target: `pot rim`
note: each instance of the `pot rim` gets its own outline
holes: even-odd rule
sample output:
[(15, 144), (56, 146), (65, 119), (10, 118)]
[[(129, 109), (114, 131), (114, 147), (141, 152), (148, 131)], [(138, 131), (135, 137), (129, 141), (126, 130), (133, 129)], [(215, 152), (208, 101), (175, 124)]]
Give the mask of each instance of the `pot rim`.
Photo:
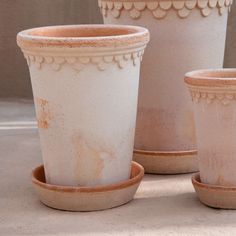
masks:
[(234, 191), (235, 193), (236, 189), (236, 186), (224, 186), (212, 184), (209, 184), (201, 182), (200, 173), (200, 172), (196, 173), (192, 176), (192, 182), (194, 186), (197, 186), (202, 188), (203, 189), (219, 190), (230, 191)]
[(219, 87), (232, 85), (236, 85), (236, 68), (227, 68), (223, 69), (211, 69), (197, 70), (189, 72), (185, 74), (185, 80), (184, 78), (185, 83), (191, 86), (215, 86)]
[(36, 47), (45, 48), (51, 47), (76, 48), (87, 47), (92, 48), (101, 47), (105, 48), (118, 47), (128, 47), (138, 45), (144, 45), (148, 43), (150, 37), (148, 29), (141, 27), (137, 26), (123, 25), (112, 25), (93, 24), (89, 25), (66, 25), (50, 26), (34, 28), (22, 31), (17, 34), (17, 41), (18, 45), (22, 48)]
[(44, 166), (42, 165), (39, 166), (34, 169), (31, 174), (32, 181), (34, 184), (49, 190), (52, 190), (64, 192), (79, 192), (83, 193), (100, 192), (116, 190), (125, 188), (136, 184), (140, 182), (142, 179), (144, 175), (144, 169), (139, 163), (132, 161), (131, 166), (131, 171), (130, 178), (124, 181), (107, 185), (98, 185), (93, 187), (89, 186), (69, 186), (61, 185), (49, 184), (44, 181), (46, 180), (42, 180), (42, 178), (41, 174), (44, 173)]

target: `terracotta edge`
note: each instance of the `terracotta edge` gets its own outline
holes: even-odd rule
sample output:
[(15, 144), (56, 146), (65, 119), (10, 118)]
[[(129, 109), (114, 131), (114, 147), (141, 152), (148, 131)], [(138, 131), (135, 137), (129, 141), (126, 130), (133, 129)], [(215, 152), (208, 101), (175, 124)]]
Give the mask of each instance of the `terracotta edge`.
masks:
[(197, 150), (181, 151), (173, 151), (167, 152), (169, 151), (164, 152), (160, 151), (148, 151), (135, 149), (134, 152), (135, 154), (151, 156), (180, 156), (197, 155)]
[[(219, 86), (236, 85), (236, 69), (215, 69), (217, 70), (212, 69), (210, 70), (198, 70), (186, 73), (185, 75), (185, 79), (184, 80), (186, 84), (194, 86), (213, 86), (217, 87)], [(208, 73), (206, 74), (213, 73), (219, 73), (219, 75), (222, 73), (235, 73), (235, 78), (231, 78), (212, 76), (207, 76), (201, 75), (205, 73)]]
[[(112, 47), (127, 47), (131, 45), (140, 44), (146, 44), (149, 40), (149, 33), (147, 29), (142, 27), (136, 26), (110, 25), (68, 25), (64, 26), (56, 26), (40, 27), (26, 30), (22, 31), (17, 34), (17, 40), (18, 46), (24, 49), (31, 47), (58, 47), (68, 48), (81, 47), (88, 47), (92, 48), (101, 47), (107, 48)], [(79, 37), (47, 36), (32, 35), (32, 33), (35, 33), (39, 31), (45, 31), (56, 30), (60, 31), (67, 30), (75, 31), (77, 30), (84, 31), (89, 29), (94, 30), (108, 30), (106, 31), (122, 30), (125, 32), (130, 30), (130, 32), (126, 34), (115, 35), (105, 36), (89, 36), (87, 37), (83, 36)]]
[(43, 168), (43, 165), (42, 165), (38, 167), (33, 170), (31, 175), (33, 183), (45, 189), (63, 192), (72, 192), (91, 193), (100, 192), (117, 190), (126, 188), (127, 187), (137, 184), (141, 181), (144, 175), (144, 169), (141, 165), (136, 162), (132, 162), (132, 168), (138, 168), (139, 172), (138, 175), (137, 175), (130, 179), (119, 183), (113, 184), (106, 186), (86, 187), (82, 187), (64, 186), (60, 186), (44, 183), (35, 178), (35, 172), (38, 171)]

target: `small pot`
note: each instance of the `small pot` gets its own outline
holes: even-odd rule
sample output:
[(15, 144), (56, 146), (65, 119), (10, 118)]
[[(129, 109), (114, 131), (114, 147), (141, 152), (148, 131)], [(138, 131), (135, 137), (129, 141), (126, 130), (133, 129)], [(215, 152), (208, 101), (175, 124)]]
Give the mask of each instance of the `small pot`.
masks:
[(92, 186), (112, 184), (129, 179), (130, 175), (134, 138), (137, 104), (139, 80), (140, 63), (145, 47), (149, 40), (149, 32), (145, 28), (128, 26), (79, 25), (75, 26), (56, 26), (31, 29), (18, 33), (17, 41), (23, 52), (29, 66), (37, 115), (46, 180), (49, 184), (69, 186)]
[(204, 70), (194, 71), (186, 74), (185, 82), (186, 82), (191, 94), (194, 105), (198, 150), (200, 177), (201, 183), (227, 187), (236, 186), (236, 174), (235, 170), (236, 162), (236, 147), (235, 143), (236, 137), (236, 69), (223, 69), (219, 70)]
[(144, 166), (146, 172), (151, 173), (162, 173), (169, 174), (193, 172), (198, 170), (196, 155), (196, 144), (194, 120), (192, 107), (188, 92), (183, 83), (182, 79), (184, 74), (189, 71), (208, 67), (213, 68), (219, 68), (223, 66), (228, 11), (233, 1), (231, 0), (131, 0), (98, 0), (104, 20), (105, 24), (139, 25), (148, 28), (151, 34), (151, 38), (149, 46), (144, 56), (145, 60), (142, 66), (139, 97), (137, 123), (135, 143), (134, 159)]

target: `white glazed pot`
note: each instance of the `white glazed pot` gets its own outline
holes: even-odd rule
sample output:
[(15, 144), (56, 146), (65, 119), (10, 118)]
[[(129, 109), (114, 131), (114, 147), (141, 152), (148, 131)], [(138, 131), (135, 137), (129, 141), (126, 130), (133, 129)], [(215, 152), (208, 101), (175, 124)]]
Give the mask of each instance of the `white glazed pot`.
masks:
[(199, 164), (201, 183), (223, 186), (236, 186), (236, 174), (235, 170), (236, 162), (236, 147), (235, 143), (236, 137), (236, 69), (225, 69), (223, 70), (208, 70), (194, 71), (186, 74), (185, 80), (191, 93), (194, 105), (198, 149), (199, 155)]
[(92, 25), (82, 25), (80, 26), (56, 26), (31, 29), (19, 33), (17, 38), (18, 44), (21, 48), (28, 63), (30, 71), (39, 129), (46, 179), (49, 184), (72, 186), (87, 186), (106, 185), (129, 179), (130, 173), (134, 138), (139, 80), (140, 62), (149, 37), (148, 30), (139, 27)]
[(149, 29), (151, 34), (151, 40), (144, 57), (141, 73), (138, 112), (135, 145), (135, 159), (145, 167), (146, 172), (157, 173), (180, 173), (197, 171), (195, 130), (193, 114), (190, 97), (182, 81), (184, 74), (188, 71), (209, 67), (214, 68), (218, 68), (222, 67), (224, 54), (226, 30), (228, 11), (233, 1), (229, 0), (119, 0), (98, 0), (104, 19), (105, 24), (121, 24), (138, 25), (143, 26)]

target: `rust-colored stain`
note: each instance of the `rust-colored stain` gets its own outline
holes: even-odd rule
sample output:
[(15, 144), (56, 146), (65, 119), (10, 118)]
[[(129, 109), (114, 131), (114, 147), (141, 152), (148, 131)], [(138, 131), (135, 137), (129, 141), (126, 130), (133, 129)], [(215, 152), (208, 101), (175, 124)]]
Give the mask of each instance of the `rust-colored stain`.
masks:
[(36, 98), (35, 100), (37, 108), (37, 113), (38, 127), (42, 129), (48, 129), (51, 120), (53, 116), (52, 117), (52, 112), (50, 108), (49, 103), (48, 101), (40, 98)]
[[(164, 150), (175, 151), (177, 148), (186, 149), (185, 145), (190, 147), (188, 148), (194, 148), (196, 142), (195, 133), (195, 129), (194, 116), (192, 112), (187, 112), (179, 117), (175, 112), (169, 111), (165, 109), (143, 108), (140, 107), (138, 111), (136, 130), (136, 139), (135, 148), (137, 149), (153, 151)], [(182, 124), (182, 126), (179, 125)]]
[(91, 184), (96, 184), (102, 176), (102, 172), (104, 168), (105, 164), (105, 162), (115, 159), (115, 153), (110, 149), (105, 146), (107, 145), (100, 145), (96, 143), (89, 143), (91, 142), (85, 140), (82, 136), (78, 135), (74, 135), (72, 139), (75, 150), (76, 166), (76, 177), (79, 183), (83, 185), (87, 185), (89, 181)]
[(218, 179), (217, 177), (216, 185), (223, 186), (233, 186), (233, 184), (228, 181), (226, 181), (224, 177), (221, 175), (219, 175)]
[(164, 110), (160, 109), (155, 109), (139, 108), (138, 112), (136, 128), (136, 149), (149, 150), (155, 151), (158, 149), (169, 147), (170, 139), (171, 137), (173, 140), (173, 135), (175, 135), (176, 129), (174, 120), (175, 120), (174, 114)]

